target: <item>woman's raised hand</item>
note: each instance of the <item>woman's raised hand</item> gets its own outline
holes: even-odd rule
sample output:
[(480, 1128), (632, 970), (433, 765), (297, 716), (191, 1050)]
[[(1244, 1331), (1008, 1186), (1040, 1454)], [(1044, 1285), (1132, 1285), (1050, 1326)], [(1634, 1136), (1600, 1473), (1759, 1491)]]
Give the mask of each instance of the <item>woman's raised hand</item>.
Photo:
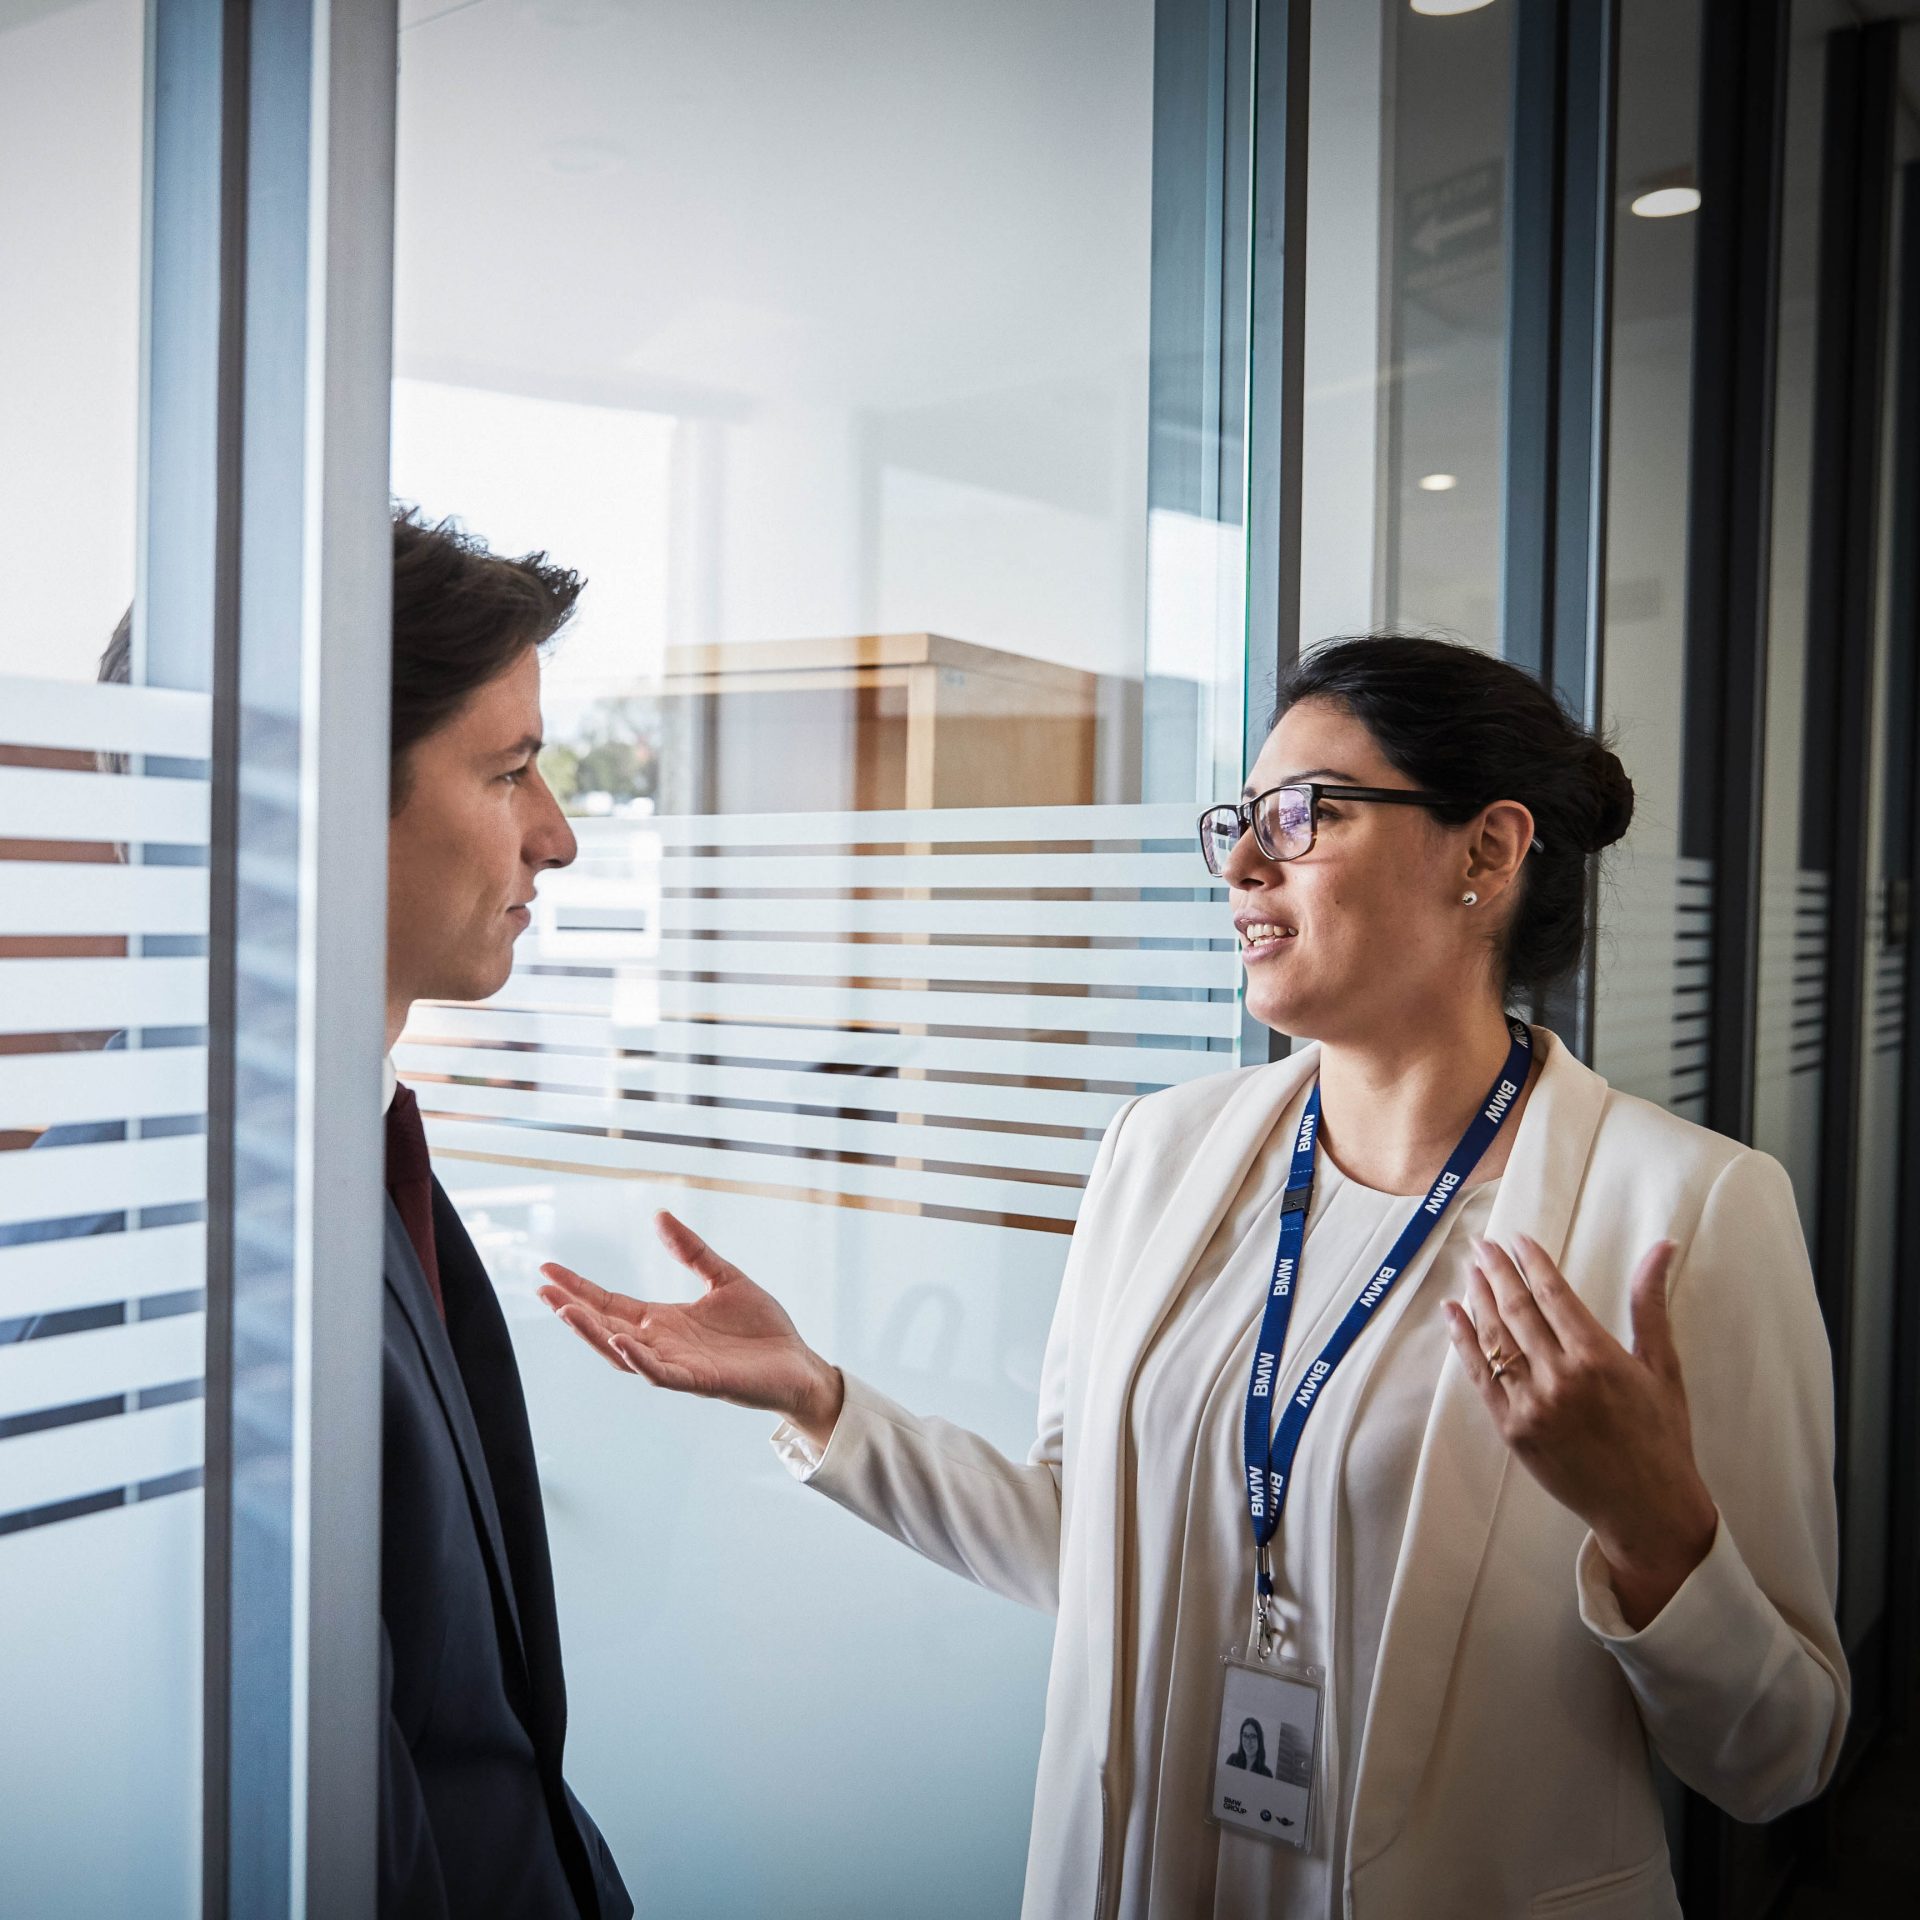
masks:
[[(1446, 1313), (1455, 1350), (1508, 1445), (1544, 1488), (1588, 1525), (1608, 1563), (1623, 1615), (1636, 1630), (1655, 1617), (1712, 1547), (1718, 1524), (1718, 1511), (1694, 1459), (1681, 1365), (1668, 1320), (1666, 1282), (1675, 1247), (1662, 1241), (1647, 1253), (1630, 1283), (1633, 1347), (1627, 1348), (1600, 1323), (1538, 1243), (1519, 1235), (1511, 1252), (1490, 1241), (1475, 1241), (1476, 1266), (1463, 1303), (1447, 1302)], [(1505, 1356), (1497, 1377), (1488, 1358)]]
[(618, 1369), (639, 1374), (661, 1387), (779, 1413), (822, 1447), (832, 1435), (845, 1394), (841, 1375), (806, 1344), (781, 1304), (670, 1213), (657, 1214), (655, 1226), (668, 1250), (703, 1281), (705, 1292), (691, 1303), (645, 1302), (611, 1292), (553, 1262), (542, 1267), (548, 1281), (539, 1294), (567, 1326)]

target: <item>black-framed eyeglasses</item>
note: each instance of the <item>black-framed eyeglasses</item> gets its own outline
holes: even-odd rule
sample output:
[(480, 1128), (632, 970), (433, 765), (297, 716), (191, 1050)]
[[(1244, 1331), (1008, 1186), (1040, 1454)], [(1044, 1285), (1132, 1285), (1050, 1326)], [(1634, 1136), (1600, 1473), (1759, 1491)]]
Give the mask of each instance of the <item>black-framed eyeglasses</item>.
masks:
[(1240, 802), (1214, 805), (1200, 815), (1198, 826), (1201, 850), (1210, 874), (1222, 878), (1228, 860), (1244, 833), (1251, 829), (1262, 852), (1271, 860), (1284, 861), (1301, 857), (1312, 849), (1317, 836), (1320, 803), (1324, 800), (1354, 801), (1431, 807), (1446, 804), (1444, 797), (1418, 790), (1390, 789), (1305, 782), (1277, 786)]

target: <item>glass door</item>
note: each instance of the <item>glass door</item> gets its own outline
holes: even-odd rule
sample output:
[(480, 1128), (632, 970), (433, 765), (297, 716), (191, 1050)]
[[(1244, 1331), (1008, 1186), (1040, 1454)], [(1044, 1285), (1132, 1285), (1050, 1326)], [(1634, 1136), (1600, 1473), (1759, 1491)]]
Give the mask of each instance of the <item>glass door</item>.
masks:
[(141, 410), (143, 149), (146, 10), (136, 0), (87, 0), (71, 7), (0, 7), (0, 257), (31, 265), (32, 296), (0, 302), (0, 557), (10, 586), (0, 624), (0, 1201), (0, 1694), (0, 1912), (180, 1916), (199, 1912), (206, 1064), (210, 704), (207, 686), (179, 687), (149, 655), (135, 591)]
[[(657, 1393), (611, 1371), (556, 1324), (533, 1293), (547, 1258), (641, 1296), (686, 1290), (649, 1224), (668, 1206), (782, 1297), (811, 1341), (886, 1392), (1024, 1454), (1066, 1241), (1103, 1126), (1129, 1096), (1236, 1064), (1239, 1026), (1231, 932), (1192, 839), (1198, 805), (1241, 784), (1243, 633), (1245, 338), (1250, 37), (1246, 12), (1055, 0), (1039, 5), (716, 11), (481, 7), (424, 15), (402, 33), (393, 489), (513, 553), (537, 547), (589, 577), (577, 619), (546, 666), (547, 775), (575, 820), (579, 863), (546, 881), (511, 984), (484, 1006), (418, 1006), (397, 1058), (512, 1324), (542, 1468), (572, 1693), (570, 1774), (653, 1913), (1003, 1913), (1018, 1905), (1053, 1623), (954, 1580), (798, 1491), (769, 1447), (767, 1418)], [(756, 1806), (751, 1845), (721, 1804)]]

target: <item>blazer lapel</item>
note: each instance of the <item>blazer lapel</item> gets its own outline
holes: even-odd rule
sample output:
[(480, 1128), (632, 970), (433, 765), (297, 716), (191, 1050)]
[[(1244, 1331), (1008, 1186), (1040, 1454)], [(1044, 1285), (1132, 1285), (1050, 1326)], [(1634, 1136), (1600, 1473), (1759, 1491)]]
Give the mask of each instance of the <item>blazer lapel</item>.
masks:
[[(1102, 1768), (1108, 1760), (1116, 1661), (1114, 1594), (1103, 1589), (1120, 1578), (1125, 1542), (1122, 1524), (1129, 1403), (1140, 1364), (1184, 1280), (1218, 1228), (1262, 1146), (1294, 1097), (1317, 1070), (1318, 1047), (1307, 1047), (1267, 1067), (1245, 1070), (1197, 1144), (1186, 1150), (1183, 1170), (1136, 1259), (1117, 1283), (1096, 1339), (1096, 1362), (1090, 1370), (1084, 1414), (1085, 1433), (1113, 1447), (1112, 1457), (1087, 1463), (1108, 1480), (1108, 1496), (1087, 1501), (1087, 1551), (1080, 1559), (1088, 1590), (1082, 1616), (1088, 1621), (1092, 1716)], [(1181, 1152), (1188, 1143), (1170, 1142), (1171, 1151)]]
[[(1356, 1784), (1350, 1862), (1356, 1872), (1396, 1836), (1432, 1750), (1467, 1608), (1486, 1555), (1492, 1520), (1512, 1456), (1467, 1376), (1449, 1352), (1430, 1413), (1383, 1631)], [(1541, 1028), (1535, 1030), (1544, 1050), (1540, 1075), (1525, 1110), (1491, 1215), (1487, 1236), (1504, 1242), (1523, 1232), (1560, 1260), (1607, 1093), (1607, 1084)]]
[(386, 1202), (385, 1280), (408, 1320), (455, 1442), (474, 1513), (500, 1589), (523, 1668), (525, 1651), (514, 1585), (488, 1463), (446, 1329), (436, 1309), (416, 1253), (390, 1197)]

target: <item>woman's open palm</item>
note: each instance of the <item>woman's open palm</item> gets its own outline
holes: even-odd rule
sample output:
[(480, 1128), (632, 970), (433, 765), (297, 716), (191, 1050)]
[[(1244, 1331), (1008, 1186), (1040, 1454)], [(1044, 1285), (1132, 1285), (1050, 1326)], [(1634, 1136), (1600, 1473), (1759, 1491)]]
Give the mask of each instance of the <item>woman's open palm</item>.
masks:
[(819, 1394), (823, 1364), (804, 1342), (781, 1304), (668, 1212), (656, 1215), (656, 1227), (669, 1251), (704, 1282), (704, 1293), (691, 1302), (646, 1302), (606, 1290), (556, 1262), (542, 1267), (549, 1282), (539, 1293), (565, 1324), (619, 1369), (638, 1373), (665, 1388), (792, 1415)]

